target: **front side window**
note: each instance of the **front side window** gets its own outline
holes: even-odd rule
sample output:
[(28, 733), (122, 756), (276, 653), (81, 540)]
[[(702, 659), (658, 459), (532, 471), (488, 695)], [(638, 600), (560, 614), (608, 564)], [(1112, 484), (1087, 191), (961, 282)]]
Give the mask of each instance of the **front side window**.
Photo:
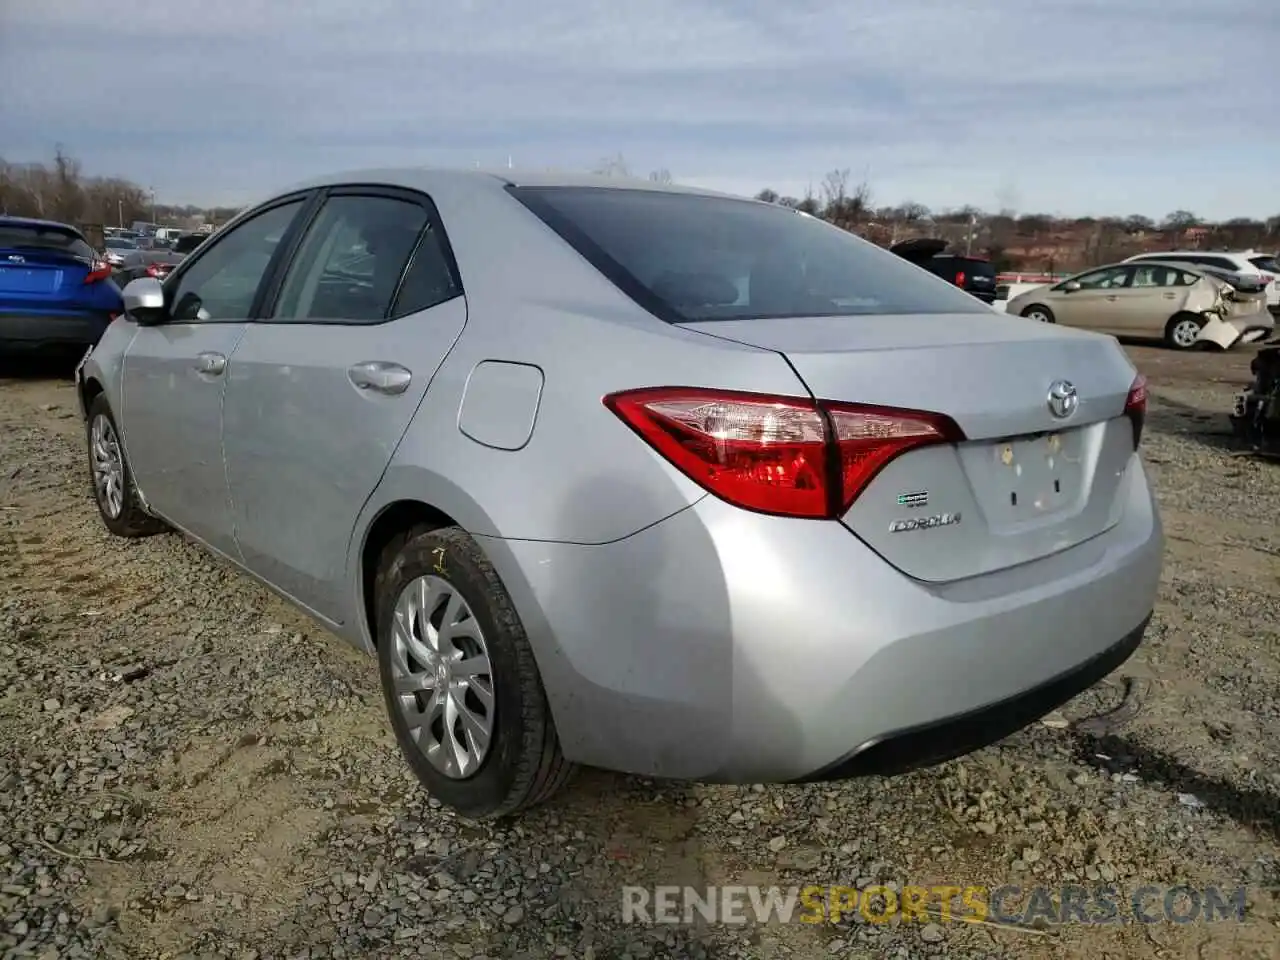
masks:
[(257, 294), (282, 238), (303, 207), (305, 202), (300, 199), (273, 208), (241, 223), (207, 249), (192, 257), (192, 264), (177, 280), (177, 286), (172, 295), (170, 313), (175, 322), (243, 320), (248, 318)]
[(1074, 282), (1079, 284), (1081, 289), (1113, 289), (1127, 286), (1133, 271), (1132, 267), (1117, 266), (1087, 273), (1074, 278)]
[(819, 220), (781, 206), (731, 198), (609, 187), (514, 187), (510, 193), (639, 304), (669, 322), (889, 314), (990, 313), (989, 308), (954, 287), (935, 282), (908, 261)]
[(338, 196), (328, 199), (309, 232), (285, 278), (273, 319), (298, 321), (331, 320), (364, 323), (380, 322), (387, 318), (410, 257), (424, 256), (419, 244), (435, 246), (434, 236), (422, 237), (429, 223), (429, 212), (418, 203), (386, 196)]

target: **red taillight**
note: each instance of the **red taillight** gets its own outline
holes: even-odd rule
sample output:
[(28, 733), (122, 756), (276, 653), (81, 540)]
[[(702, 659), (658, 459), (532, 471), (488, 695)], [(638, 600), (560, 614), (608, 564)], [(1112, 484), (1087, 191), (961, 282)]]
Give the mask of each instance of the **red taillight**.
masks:
[(955, 278), (955, 286), (964, 287), (966, 277), (965, 272), (961, 271), (956, 273)]
[(1145, 377), (1139, 374), (1135, 379), (1128, 393), (1125, 404), (1124, 411), (1125, 416), (1129, 418), (1133, 427), (1134, 446), (1136, 450), (1139, 446), (1144, 426), (1147, 406), (1147, 382)]
[(84, 284), (89, 284), (99, 282), (110, 277), (112, 272), (112, 268), (110, 264), (103, 260), (96, 260), (91, 263), (90, 268), (84, 279)]
[(681, 472), (726, 502), (761, 513), (810, 518), (840, 517), (886, 464), (907, 450), (930, 444), (963, 440), (963, 434), (950, 418), (930, 413), (794, 398), (701, 389), (664, 387), (630, 391), (605, 397), (603, 403)]
[(167, 275), (171, 268), (169, 264), (152, 263), (147, 266), (146, 271), (147, 275), (153, 278), (161, 279)]

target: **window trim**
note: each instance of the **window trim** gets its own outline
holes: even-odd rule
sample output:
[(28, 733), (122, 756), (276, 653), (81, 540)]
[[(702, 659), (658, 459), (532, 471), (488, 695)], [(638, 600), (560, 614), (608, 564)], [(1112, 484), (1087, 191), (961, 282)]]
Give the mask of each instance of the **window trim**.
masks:
[[(457, 260), (437, 206), (427, 193), (409, 188), (376, 183), (345, 183), (318, 188), (304, 226), (293, 239), (287, 260), (275, 265), (262, 300), (249, 322), (261, 324), (364, 327), (381, 326), (412, 314), (394, 314), (394, 309), (408, 274), (424, 241), (430, 234), (435, 233), (456, 290), (454, 295), (425, 309), (432, 309), (465, 295)], [(283, 289), (285, 279), (294, 265), (298, 253), (314, 227), (327, 200), (344, 197), (371, 197), (407, 202), (422, 208), (426, 215), (425, 225), (418, 235), (393, 290), (386, 310), (381, 320), (359, 321), (341, 318), (278, 318), (273, 315)]]
[(278, 270), (281, 258), (287, 254), (291, 255), (296, 244), (301, 225), (309, 225), (314, 214), (317, 190), (307, 189), (276, 197), (241, 213), (194, 250), (161, 282), (165, 293), (166, 311), (170, 311), (176, 302), (173, 298), (186, 274), (220, 245), (235, 231), (248, 222), (281, 207), (302, 201), (302, 206), (282, 236), (280, 244), (270, 260), (257, 288), (246, 318), (176, 320), (169, 315), (160, 325), (175, 324), (216, 324), (253, 322), (261, 311), (263, 298)]

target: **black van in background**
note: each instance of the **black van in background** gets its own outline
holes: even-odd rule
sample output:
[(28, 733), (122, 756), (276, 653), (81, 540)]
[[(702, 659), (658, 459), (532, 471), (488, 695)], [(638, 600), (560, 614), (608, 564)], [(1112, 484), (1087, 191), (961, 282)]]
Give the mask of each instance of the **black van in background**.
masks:
[(916, 239), (902, 242), (889, 247), (890, 251), (954, 284), (987, 304), (993, 303), (996, 298), (997, 274), (992, 264), (985, 259), (953, 253), (944, 253), (948, 245), (947, 241), (939, 239)]

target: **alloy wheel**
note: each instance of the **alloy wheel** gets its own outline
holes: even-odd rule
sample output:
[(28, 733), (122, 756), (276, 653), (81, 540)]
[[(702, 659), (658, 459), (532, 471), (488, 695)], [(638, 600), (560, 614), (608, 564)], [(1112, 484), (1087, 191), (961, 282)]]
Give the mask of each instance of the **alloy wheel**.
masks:
[(107, 416), (100, 414), (93, 419), (90, 436), (91, 464), (96, 497), (103, 511), (112, 519), (119, 518), (124, 506), (124, 466), (122, 450), (113, 424)]
[(392, 631), (391, 669), (397, 705), (411, 737), (433, 768), (451, 779), (466, 779), (478, 770), (488, 754), (493, 735), (495, 708), (491, 663), (481, 628), (466, 600), (442, 577), (427, 575), (412, 580), (401, 592), (395, 604)]

